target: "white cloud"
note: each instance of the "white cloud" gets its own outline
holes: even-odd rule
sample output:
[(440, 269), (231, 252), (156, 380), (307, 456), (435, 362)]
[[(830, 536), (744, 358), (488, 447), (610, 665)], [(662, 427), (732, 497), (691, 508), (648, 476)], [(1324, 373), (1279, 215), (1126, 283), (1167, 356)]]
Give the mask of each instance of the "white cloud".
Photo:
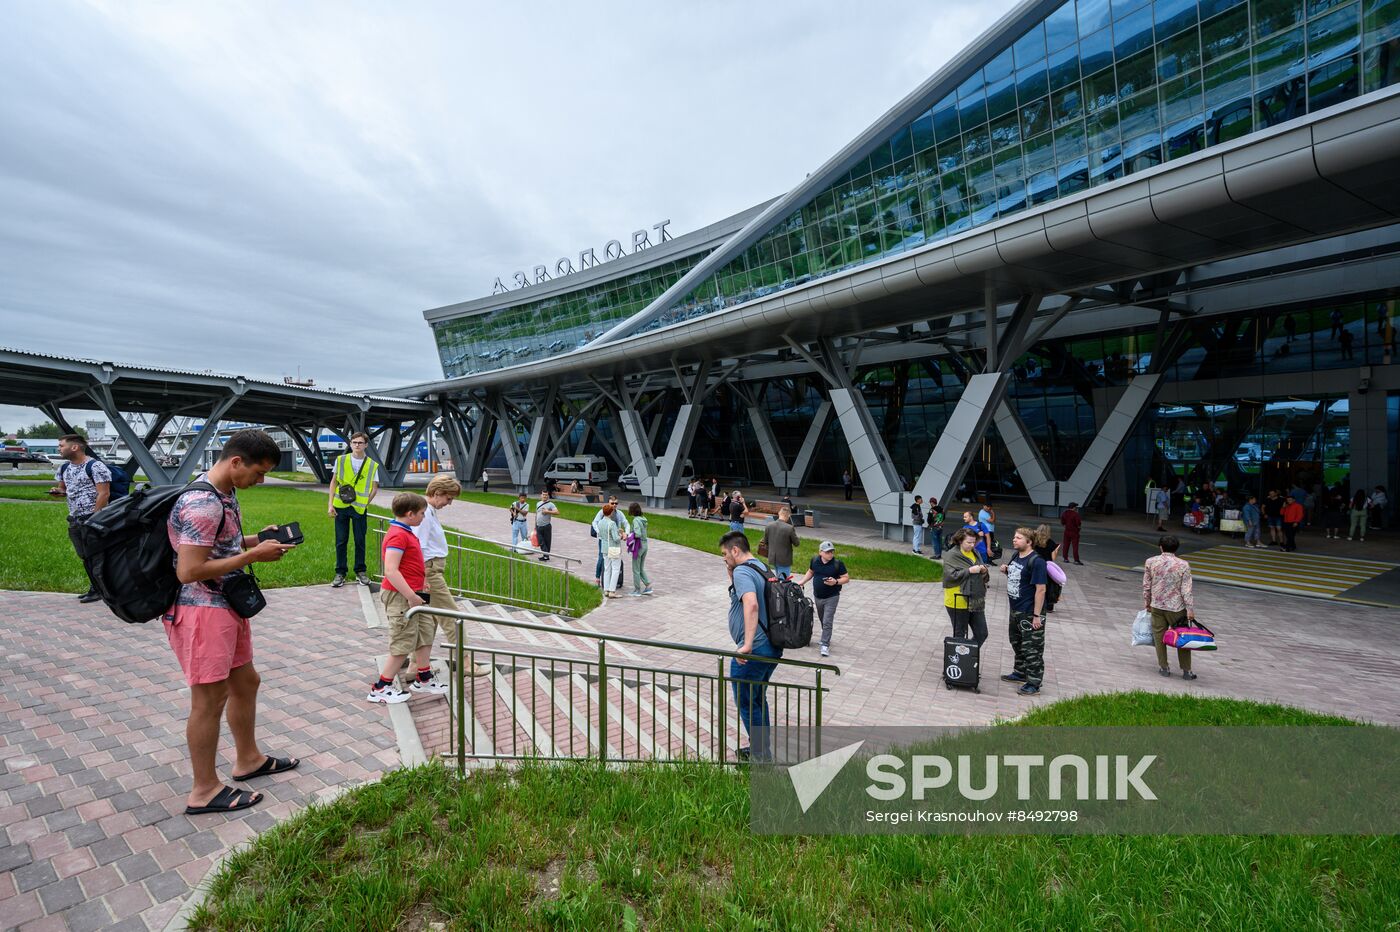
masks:
[(297, 370), (339, 387), (412, 381), (441, 372), (421, 310), (487, 294), (493, 279), (670, 217), (674, 235), (700, 227), (790, 188), (994, 21), (1010, 4), (958, 2), (927, 9), (881, 0), (856, 7), (842, 3), (636, 5), (271, 2), (189, 4), (29, 1), (10, 5), (0, 46), (0, 172), (0, 344), (39, 351), (276, 378)]

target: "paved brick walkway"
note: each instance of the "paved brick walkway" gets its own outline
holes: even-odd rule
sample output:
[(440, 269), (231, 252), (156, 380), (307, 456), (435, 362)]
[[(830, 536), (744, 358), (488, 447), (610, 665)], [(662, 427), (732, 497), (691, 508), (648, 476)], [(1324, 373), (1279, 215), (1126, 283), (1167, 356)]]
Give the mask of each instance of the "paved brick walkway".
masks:
[[(70, 594), (0, 592), (0, 646), (7, 669), (29, 673), (0, 694), (0, 928), (163, 928), (219, 855), (313, 800), (399, 764), (387, 710), (362, 702), (374, 655), (383, 652), (383, 632), (366, 628), (357, 590), (318, 587), (269, 592), (269, 608), (256, 622), (255, 644), (263, 683), (259, 732), (268, 750), (304, 757), (300, 770), (255, 784), (270, 797), (259, 807), (230, 817), (181, 815), (189, 782), (183, 735), (187, 693), (159, 626), (125, 626), (98, 606), (79, 606)], [(936, 585), (858, 582), (842, 596), (831, 660), (843, 668), (826, 701), (828, 723), (984, 723), (1018, 714), (1030, 705), (1086, 692), (1142, 689), (1274, 700), (1389, 723), (1400, 723), (1400, 642), (1396, 612), (1199, 584), (1198, 613), (1218, 632), (1223, 649), (1198, 661), (1196, 683), (1157, 677), (1152, 651), (1128, 646), (1128, 625), (1139, 604), (1139, 576), (1092, 565), (1073, 568), (1064, 601), (1049, 623), (1046, 690), (1037, 700), (1022, 699), (997, 678), (1011, 663), (1004, 637), (1005, 589), (998, 580), (990, 596), (991, 637), (985, 649), (984, 692), (946, 691), (939, 678), (939, 649), (949, 628)], [(608, 603), (576, 625), (618, 633), (727, 648), (727, 577), (718, 557), (655, 541), (647, 561), (657, 595)], [(500, 539), (500, 509), (457, 502), (445, 523)], [(585, 558), (582, 574), (590, 579), (596, 545), (582, 524), (557, 522), (555, 551)], [(427, 731), (444, 727), (441, 700), (433, 709), (419, 703)], [(640, 659), (661, 660), (663, 655), (638, 648)]]
[[(258, 732), (266, 751), (303, 758), (299, 770), (246, 784), (268, 796), (260, 805), (233, 815), (182, 815), (190, 780), (183, 733), (189, 694), (159, 624), (127, 625), (112, 617), (101, 604), (82, 607), (71, 594), (0, 592), (0, 653), (12, 673), (0, 698), (0, 928), (163, 929), (210, 867), (231, 846), (269, 827), (319, 795), (374, 778), (399, 760), (384, 710), (359, 701), (372, 674), (370, 657), (380, 645), (366, 631), (356, 591), (325, 588), (269, 591), (269, 607), (255, 622), (255, 661), (263, 678)], [(226, 777), (233, 753), (226, 729), (220, 769)]]

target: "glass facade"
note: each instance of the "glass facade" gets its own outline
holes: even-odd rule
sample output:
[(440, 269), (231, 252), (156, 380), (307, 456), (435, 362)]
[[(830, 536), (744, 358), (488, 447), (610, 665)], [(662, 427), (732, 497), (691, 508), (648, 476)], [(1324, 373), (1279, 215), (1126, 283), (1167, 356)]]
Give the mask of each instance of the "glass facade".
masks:
[[(1155, 405), (1124, 450), (1129, 500), (1139, 505), (1145, 480), (1207, 469), (1215, 480), (1238, 488), (1276, 479), (1275, 471), (1307, 465), (1330, 483), (1344, 479), (1349, 470), (1349, 423), (1346, 397), (1233, 399), (1219, 404)], [(1236, 315), (1201, 322), (1178, 359), (1163, 372), (1169, 382), (1394, 364), (1400, 345), (1400, 301), (1385, 296)], [(1041, 342), (1014, 364), (1008, 395), (1055, 479), (1067, 480), (1097, 433), (1095, 391), (1123, 385), (1152, 363), (1156, 328), (1133, 331)], [(955, 407), (969, 373), (958, 371), (956, 360), (942, 357), (862, 368), (855, 379), (898, 473), (911, 483), (920, 474)], [(722, 389), (707, 407), (690, 454), (698, 473), (768, 483), (766, 467), (740, 399)], [(781, 450), (798, 450), (825, 391), (819, 380), (800, 378), (768, 382), (763, 399)], [(962, 495), (1025, 497), (1024, 484), (993, 426), (969, 469)], [(819, 445), (811, 480), (816, 485), (837, 485), (850, 460), (842, 430), (832, 422)]]
[(1104, 183), (1400, 81), (1400, 0), (1069, 0), (995, 56), (942, 100), (885, 140), (841, 178), (792, 213), (643, 330), (699, 316), (914, 248), (1047, 201)]
[(615, 324), (641, 311), (708, 254), (708, 250), (571, 292), (487, 312), (436, 322), (432, 325), (445, 376), (450, 378), (518, 363), (545, 358), (582, 347)]

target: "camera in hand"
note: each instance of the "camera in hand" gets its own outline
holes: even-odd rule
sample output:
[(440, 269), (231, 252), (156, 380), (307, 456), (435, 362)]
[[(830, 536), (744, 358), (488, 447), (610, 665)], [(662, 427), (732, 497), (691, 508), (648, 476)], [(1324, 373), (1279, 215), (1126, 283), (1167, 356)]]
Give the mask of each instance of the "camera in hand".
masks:
[(298, 521), (259, 532), (258, 537), (259, 541), (275, 540), (279, 543), (289, 545), (300, 545), (304, 540)]

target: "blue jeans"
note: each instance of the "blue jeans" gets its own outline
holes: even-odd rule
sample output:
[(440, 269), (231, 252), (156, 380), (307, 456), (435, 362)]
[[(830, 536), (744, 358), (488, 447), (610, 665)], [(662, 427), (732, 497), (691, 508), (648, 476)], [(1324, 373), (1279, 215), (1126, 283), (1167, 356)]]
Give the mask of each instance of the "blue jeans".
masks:
[[(750, 739), (750, 760), (771, 760), (770, 716), (766, 696), (766, 686), (777, 668), (777, 664), (751, 660), (741, 664), (736, 657), (731, 662), (729, 674), (739, 718)], [(767, 656), (781, 656), (772, 649), (760, 650), (756, 648), (753, 654)]]
[(778, 577), (788, 577), (792, 575), (790, 565), (774, 565), (772, 568)]
[(528, 525), (526, 520), (516, 520), (511, 522), (511, 527), (512, 547), (517, 546), (522, 539), (528, 544), (529, 538)]
[(943, 542), (943, 536), (940, 529), (930, 528), (928, 532), (933, 549), (933, 557), (940, 560), (944, 549)]
[(912, 532), (912, 547), (913, 551), (918, 552), (922, 550), (924, 530), (923, 525), (914, 525)]
[(367, 516), (357, 511), (354, 506), (336, 507), (335, 522), (336, 574), (347, 575), (347, 551), (349, 542), (353, 532), (355, 555), (354, 569), (356, 573), (366, 572), (366, 550)]
[(744, 523), (741, 521), (729, 521), (729, 529), (732, 531), (743, 531), (745, 527)]

